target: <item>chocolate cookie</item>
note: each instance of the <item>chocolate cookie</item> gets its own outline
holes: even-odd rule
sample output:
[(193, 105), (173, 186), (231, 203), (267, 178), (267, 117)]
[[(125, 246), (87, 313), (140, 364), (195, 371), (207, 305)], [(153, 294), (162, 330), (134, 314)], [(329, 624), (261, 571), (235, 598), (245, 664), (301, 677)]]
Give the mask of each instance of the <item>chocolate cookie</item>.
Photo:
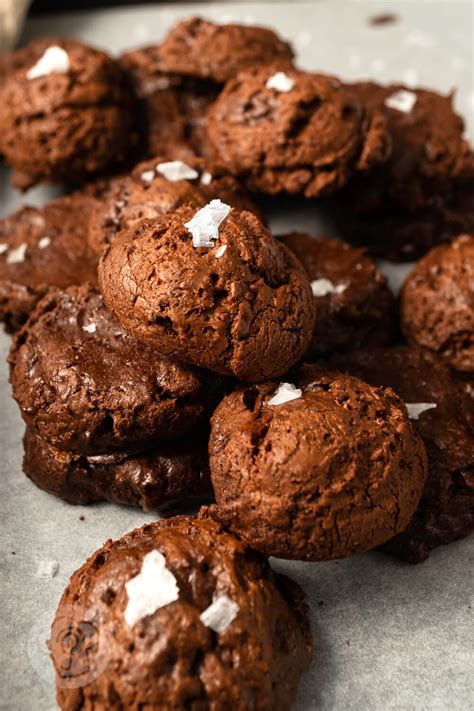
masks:
[(87, 285), (50, 293), (40, 302), (27, 323), (14, 339), (10, 355), (10, 374), (14, 397), (28, 426), (39, 436), (53, 446), (76, 454), (95, 455), (128, 448), (144, 448), (161, 440), (168, 440), (191, 430), (202, 421), (221, 393), (219, 380), (202, 372), (169, 360), (156, 351), (137, 342), (116, 323), (96, 290)]
[[(236, 711), (288, 711), (294, 699), (301, 674), (308, 667), (312, 651), (311, 635), (303, 593), (297, 584), (271, 570), (268, 562), (210, 520), (177, 517), (143, 526), (114, 542), (108, 540), (73, 576), (60, 601), (52, 627), (49, 645), (56, 672), (57, 700), (62, 711), (71, 711), (80, 707), (118, 711), (122, 709), (232, 709)], [(66, 636), (76, 640), (74, 647), (66, 643)]]
[(69, 196), (61, 197), (46, 204), (43, 208), (25, 207), (0, 222), (0, 320), (4, 321), (7, 332), (13, 332), (23, 324), (38, 301), (52, 287), (63, 288), (87, 281), (94, 282), (96, 278), (98, 259), (87, 243), (88, 220), (96, 201), (91, 195), (77, 192)]
[(292, 253), (276, 241), (254, 214), (232, 208), (216, 200), (197, 213), (194, 207), (186, 206), (155, 220), (144, 220), (133, 230), (124, 232), (106, 249), (99, 266), (99, 283), (106, 303), (122, 325), (139, 340), (154, 346), (167, 355), (195, 365), (253, 382), (282, 374), (302, 357), (310, 341), (314, 320), (314, 301), (307, 276)]
[(41, 181), (82, 181), (89, 176), (119, 164), (129, 151), (133, 140), (133, 100), (124, 71), (104, 53), (73, 40), (60, 40), (45, 50), (31, 66), (23, 67), (8, 75), (0, 90), (0, 97), (4, 108), (0, 115), (1, 148), (7, 162), (14, 170), (12, 181), (17, 188), (25, 189)]
[(88, 239), (93, 250), (101, 255), (107, 245), (111, 243), (120, 231), (133, 229), (140, 220), (147, 218), (151, 219), (175, 210), (182, 205), (189, 204), (197, 209), (213, 198), (220, 198), (233, 206), (254, 211), (255, 207), (237, 181), (218, 165), (205, 164), (200, 158), (189, 158), (185, 162), (176, 160), (170, 161), (163, 157), (155, 157), (136, 166), (129, 176), (116, 181), (106, 197), (94, 210), (89, 221)]
[(335, 78), (276, 66), (246, 70), (229, 81), (208, 114), (208, 136), (217, 159), (236, 175), (247, 181), (251, 188), (272, 195), (280, 193), (303, 194), (307, 197), (315, 197), (334, 192), (344, 186), (355, 172), (368, 170), (387, 159), (390, 152), (390, 140), (382, 115), (376, 112), (369, 114), (353, 94)]
[(406, 403), (414, 427), (422, 437), (428, 454), (428, 476), (420, 503), (407, 528), (383, 546), (385, 550), (414, 564), (425, 560), (433, 548), (465, 537), (474, 530), (474, 405), (442, 360), (435, 355), (417, 348), (398, 347), (366, 349), (332, 357), (327, 365), (350, 373), (376, 386), (393, 388)]
[(27, 428), (23, 440), (24, 450), (23, 471), (38, 487), (72, 504), (88, 504), (100, 501), (105, 501), (142, 507), (146, 511), (165, 511), (193, 501), (213, 498), (209, 478), (207, 448), (207, 437), (205, 432), (191, 439), (171, 441), (143, 453), (121, 452), (107, 455), (91, 456), (78, 455), (59, 450), (39, 438)]
[(410, 424), (404, 404), (392, 390), (373, 387), (354, 377), (325, 371), (315, 366), (305, 365), (291, 375), (296, 385), (268, 383), (238, 390), (225, 397), (212, 416), (209, 448), (211, 476), (217, 503), (208, 512), (241, 538), (268, 555), (301, 560), (325, 560), (346, 557), (378, 546), (406, 528), (418, 504), (426, 480), (427, 464), (423, 443)]
[(305, 357), (317, 357), (339, 350), (354, 349), (362, 344), (379, 345), (390, 343), (393, 337), (394, 301), (385, 277), (362, 249), (354, 249), (345, 243), (323, 237), (312, 238), (306, 234), (292, 233), (279, 238), (299, 259), (306, 271), (311, 282), (317, 315), (314, 328), (312, 341)]
[(441, 245), (435, 248), (419, 261), (404, 283), (401, 294), (401, 319), (402, 329), (409, 342), (428, 348), (442, 356), (454, 369), (468, 373), (474, 373), (474, 236), (463, 235), (449, 245)]

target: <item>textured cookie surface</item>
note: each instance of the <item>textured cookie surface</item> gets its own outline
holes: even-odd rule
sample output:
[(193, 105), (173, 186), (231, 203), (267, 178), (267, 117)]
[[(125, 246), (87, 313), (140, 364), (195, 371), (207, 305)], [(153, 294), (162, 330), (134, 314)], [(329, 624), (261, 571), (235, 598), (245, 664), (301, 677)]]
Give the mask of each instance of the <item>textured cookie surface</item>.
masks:
[(229, 81), (208, 114), (208, 136), (217, 159), (225, 165), (235, 174), (245, 179), (253, 189), (269, 194), (288, 193), (314, 197), (333, 192), (343, 186), (356, 171), (365, 171), (386, 160), (390, 151), (390, 138), (386, 131), (384, 118), (378, 113), (366, 112), (356, 97), (335, 78), (284, 68), (288, 90), (282, 91), (266, 85), (281, 73), (281, 67), (276, 65), (244, 71)]
[(107, 304), (121, 324), (139, 340), (153, 345), (171, 357), (244, 380), (257, 381), (283, 373), (303, 356), (311, 338), (314, 315), (314, 302), (308, 278), (294, 256), (274, 239), (253, 213), (232, 209), (219, 228), (218, 238), (212, 247), (194, 247), (190, 233), (185, 226), (197, 213), (193, 208), (186, 206), (157, 220), (143, 221), (134, 231), (122, 233), (105, 252), (99, 267), (100, 288)]
[(253, 546), (269, 555), (302, 560), (323, 560), (345, 557), (380, 545), (405, 529), (419, 502), (427, 474), (426, 454), (421, 440), (412, 428), (403, 402), (389, 389), (375, 388), (356, 378), (305, 365), (292, 375), (297, 391), (293, 399), (273, 402), (280, 390), (274, 382), (243, 388), (227, 396), (217, 408), (211, 420), (210, 467), (217, 504), (209, 510), (212, 515)]
[(412, 423), (424, 441), (428, 455), (429, 473), (420, 503), (407, 528), (384, 546), (385, 550), (413, 563), (424, 561), (432, 549), (466, 536), (474, 530), (474, 400), (461, 387), (443, 361), (435, 355), (417, 348), (398, 347), (365, 349), (335, 356), (328, 361), (330, 366), (357, 376), (375, 386), (390, 387), (410, 406), (422, 404), (427, 408), (415, 413)]
[(435, 248), (419, 261), (404, 283), (401, 296), (401, 318), (403, 331), (410, 343), (426, 347), (445, 358), (450, 365), (457, 370), (468, 373), (474, 373), (474, 238), (471, 234), (458, 237), (451, 245), (441, 245)]
[[(178, 517), (145, 526), (100, 549), (74, 574), (60, 602), (51, 631), (50, 648), (57, 675), (57, 701), (63, 711), (81, 708), (118, 710), (126, 708), (167, 709), (174, 711), (184, 709), (289, 710), (294, 699), (300, 675), (309, 664), (312, 645), (306, 609), (301, 588), (284, 577), (273, 573), (268, 562), (209, 520)], [(155, 602), (141, 618), (131, 620), (130, 613), (139, 587), (146, 596), (170, 593), (171, 602)], [(166, 584), (156, 584), (143, 573), (145, 559), (162, 563), (161, 573)], [(62, 642), (65, 629), (76, 631), (83, 643), (79, 655)], [(200, 617), (213, 604), (218, 606), (223, 603), (233, 611), (227, 620), (208, 613)], [(83, 663), (87, 657), (87, 673), (83, 672)], [(75, 684), (68, 684), (68, 677), (74, 677)]]
[(121, 328), (105, 306), (99, 293), (87, 285), (50, 293), (40, 302), (28, 322), (13, 342), (10, 357), (13, 394), (19, 405), (23, 418), (35, 433), (55, 447), (80, 454), (96, 455), (121, 449), (145, 447), (160, 440), (167, 440), (194, 428), (212, 406), (220, 386), (219, 379), (161, 356), (157, 350), (143, 346)]
[(387, 280), (363, 249), (354, 249), (344, 243), (323, 237), (312, 238), (307, 234), (292, 233), (279, 238), (300, 260), (311, 282), (315, 299), (316, 317), (312, 341), (305, 357), (316, 357), (338, 350), (352, 349), (362, 344), (379, 345), (390, 343), (393, 336), (393, 298), (387, 284)]

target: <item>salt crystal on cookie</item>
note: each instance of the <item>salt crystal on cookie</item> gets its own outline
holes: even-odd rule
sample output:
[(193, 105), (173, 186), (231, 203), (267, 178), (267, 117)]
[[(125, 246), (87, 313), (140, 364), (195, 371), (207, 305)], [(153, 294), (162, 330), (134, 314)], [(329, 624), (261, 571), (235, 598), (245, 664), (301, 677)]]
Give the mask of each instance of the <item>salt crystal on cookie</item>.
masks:
[(193, 218), (184, 225), (193, 236), (193, 247), (213, 247), (213, 240), (217, 240), (219, 236), (219, 227), (230, 213), (231, 207), (218, 199), (214, 199), (204, 207), (197, 211)]
[(323, 278), (311, 281), (311, 286), (314, 297), (321, 297), (325, 296), (329, 294), (340, 294), (344, 292), (347, 288), (348, 284), (344, 284), (334, 285), (329, 279)]
[(207, 171), (203, 171), (200, 181), (202, 185), (210, 185), (213, 179), (213, 177), (211, 173)]
[(215, 600), (200, 616), (201, 622), (218, 634), (224, 632), (230, 624), (234, 621), (238, 614), (239, 610), (239, 606), (226, 595), (222, 595)]
[(278, 387), (275, 393), (272, 398), (268, 401), (268, 405), (273, 406), (277, 406), (289, 402), (293, 400), (298, 399), (302, 396), (302, 390), (297, 388), (293, 384), (282, 382)]
[(147, 170), (149, 171), (144, 171), (140, 176), (142, 181), (145, 183), (152, 183), (155, 177), (155, 171), (153, 170)]
[(41, 249), (45, 249), (46, 248), (51, 244), (51, 240), (50, 237), (44, 236), (46, 237), (41, 238), (38, 243), (38, 247)]
[(227, 249), (227, 245), (222, 245), (216, 250), (215, 257), (217, 258), (221, 258), (224, 254)]
[(278, 92), (283, 93), (289, 92), (294, 88), (295, 82), (293, 79), (283, 72), (277, 72), (268, 79), (266, 83), (266, 88), (273, 89)]
[(82, 330), (88, 333), (95, 333), (97, 329), (97, 327), (95, 323), (90, 323), (90, 324), (82, 326)]
[(409, 418), (414, 420), (418, 420), (420, 415), (424, 412), (428, 410), (433, 409), (437, 407), (437, 403), (406, 403), (407, 410), (408, 412)]
[(45, 76), (54, 73), (68, 73), (70, 70), (70, 63), (68, 54), (64, 49), (58, 46), (51, 46), (44, 51), (44, 53), (34, 66), (27, 72), (27, 78), (31, 80)]
[(179, 596), (179, 591), (176, 579), (172, 572), (166, 566), (166, 560), (162, 553), (156, 550), (152, 550), (143, 558), (141, 572), (125, 584), (128, 597), (128, 601), (125, 613), (125, 621), (130, 627), (143, 618), (153, 614), (159, 609), (177, 600)]
[(159, 163), (156, 167), (157, 172), (164, 176), (169, 182), (175, 182), (186, 179), (191, 180), (198, 178), (199, 174), (192, 167), (181, 161), (171, 161), (167, 162)]
[(7, 256), (6, 260), (7, 264), (15, 264), (24, 262), (27, 249), (27, 245), (28, 244), (24, 243), (15, 249), (10, 250)]
[(415, 93), (405, 90), (400, 90), (385, 99), (384, 104), (389, 108), (405, 113), (410, 113), (417, 101), (417, 96)]

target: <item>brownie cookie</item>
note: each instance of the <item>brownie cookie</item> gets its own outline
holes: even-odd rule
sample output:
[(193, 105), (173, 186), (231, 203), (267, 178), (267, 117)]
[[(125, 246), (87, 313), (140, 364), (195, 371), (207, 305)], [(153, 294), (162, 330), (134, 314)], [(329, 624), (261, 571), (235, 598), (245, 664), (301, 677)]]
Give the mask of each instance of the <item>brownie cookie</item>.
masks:
[(52, 292), (40, 302), (27, 323), (14, 339), (10, 355), (11, 377), (14, 397), (17, 401), (24, 419), (33, 432), (55, 447), (78, 454), (95, 455), (128, 448), (143, 448), (162, 440), (168, 440), (190, 430), (203, 420), (221, 394), (219, 379), (162, 357), (155, 349), (143, 346), (122, 329), (106, 308), (99, 293), (87, 284), (65, 290)]
[[(57, 702), (63, 711), (81, 708), (117, 711), (124, 709), (165, 709), (171, 711), (186, 709), (231, 709), (237, 711), (290, 711), (301, 673), (309, 666), (312, 650), (311, 634), (303, 592), (296, 583), (272, 571), (267, 561), (212, 521), (182, 516), (149, 524), (128, 534), (115, 542), (109, 541), (74, 573), (60, 601), (52, 627), (49, 645), (56, 672)], [(74, 647), (65, 643), (65, 637), (72, 637), (78, 642)]]
[(175, 210), (182, 205), (189, 204), (197, 209), (213, 198), (218, 198), (238, 208), (257, 211), (253, 204), (235, 179), (219, 166), (206, 164), (200, 158), (188, 158), (186, 162), (174, 160), (170, 161), (163, 157), (155, 157), (136, 166), (129, 176), (116, 181), (106, 197), (94, 210), (89, 221), (88, 239), (93, 250), (100, 255), (120, 231), (133, 229), (140, 220), (147, 218), (151, 219)]
[(8, 75), (0, 90), (3, 109), (0, 115), (1, 148), (7, 162), (14, 170), (12, 181), (17, 188), (26, 189), (41, 181), (81, 181), (93, 174), (114, 167), (124, 159), (133, 143), (133, 100), (124, 71), (104, 53), (73, 40), (59, 40), (44, 51), (35, 63)]
[(325, 371), (315, 366), (303, 365), (290, 376), (297, 385), (268, 383), (238, 390), (227, 396), (217, 408), (212, 418), (209, 448), (211, 476), (217, 503), (208, 512), (241, 538), (268, 555), (301, 560), (325, 560), (346, 557), (378, 546), (406, 528), (418, 504), (425, 482), (427, 471), (426, 455), (422, 441), (412, 428), (404, 404), (392, 390), (373, 387), (354, 377)]
[(143, 453), (121, 452), (107, 455), (87, 456), (69, 453), (55, 448), (39, 438), (27, 428), (23, 440), (24, 450), (23, 471), (38, 487), (72, 504), (88, 504), (100, 501), (105, 501), (142, 507), (146, 511), (164, 511), (187, 502), (212, 498), (212, 489), (209, 479), (206, 432), (190, 439), (167, 442)]
[(361, 345), (382, 345), (390, 343), (393, 337), (394, 301), (385, 277), (362, 249), (354, 249), (345, 243), (323, 237), (312, 238), (306, 234), (292, 233), (279, 238), (298, 258), (308, 274), (314, 295), (317, 317), (315, 322), (312, 341), (305, 357), (317, 357), (339, 350), (352, 349)]
[(403, 332), (410, 343), (426, 347), (444, 357), (454, 369), (467, 373), (474, 373), (474, 236), (465, 235), (458, 237), (451, 245), (441, 245), (435, 248), (419, 261), (404, 283), (401, 294), (401, 323)]
[(328, 365), (350, 373), (376, 386), (393, 388), (405, 401), (414, 427), (422, 437), (428, 454), (428, 476), (420, 503), (407, 528), (384, 545), (384, 550), (412, 563), (424, 561), (435, 547), (466, 537), (474, 530), (474, 405), (442, 360), (435, 355), (417, 348), (398, 347), (365, 349), (335, 356), (328, 361)]
[(357, 98), (335, 78), (274, 66), (245, 71), (229, 81), (208, 114), (208, 136), (217, 159), (233, 173), (246, 180), (252, 189), (273, 195), (280, 193), (303, 194), (307, 197), (315, 197), (333, 192), (343, 187), (355, 172), (368, 170), (387, 159), (390, 152), (390, 137), (386, 131), (384, 118), (377, 112), (370, 114), (364, 110)]
[(314, 301), (308, 279), (297, 259), (287, 248), (277, 242), (254, 214), (236, 209), (215, 200), (198, 212), (193, 207), (185, 206), (156, 220), (143, 220), (133, 231), (124, 231), (106, 250), (99, 264), (99, 283), (106, 303), (122, 325), (139, 340), (157, 347), (165, 355), (224, 374), (253, 382), (282, 374), (302, 357), (310, 341), (314, 320)]
[(0, 317), (9, 333), (17, 330), (26, 320), (39, 299), (52, 287), (63, 288), (87, 281), (96, 282), (98, 258), (89, 247), (87, 241), (88, 219), (96, 203), (91, 195), (78, 192), (69, 196), (61, 197), (46, 204), (43, 208), (25, 207), (0, 221)]

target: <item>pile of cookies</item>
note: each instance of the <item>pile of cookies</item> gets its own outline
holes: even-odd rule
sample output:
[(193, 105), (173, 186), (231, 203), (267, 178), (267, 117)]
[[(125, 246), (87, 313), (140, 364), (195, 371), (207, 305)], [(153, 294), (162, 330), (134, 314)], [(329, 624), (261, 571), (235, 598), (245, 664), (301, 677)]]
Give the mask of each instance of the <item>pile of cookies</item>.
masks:
[[(20, 190), (45, 181), (67, 185), (67, 194), (39, 208), (25, 207), (0, 222), (0, 317), (13, 338), (9, 359), (12, 389), (25, 423), (23, 471), (37, 486), (75, 505), (106, 500), (175, 516), (152, 523), (100, 548), (73, 576), (59, 605), (50, 640), (61, 709), (289, 709), (313, 649), (304, 595), (296, 584), (272, 571), (267, 556), (310, 561), (331, 560), (378, 548), (413, 563), (423, 561), (435, 547), (469, 535), (474, 526), (474, 157), (450, 98), (426, 90), (366, 83), (347, 85), (336, 78), (297, 69), (291, 47), (268, 29), (188, 19), (175, 26), (161, 44), (113, 58), (76, 40), (42, 39), (0, 60), (0, 152)], [(267, 225), (267, 208), (283, 194), (326, 205), (342, 223), (348, 242), (296, 233), (272, 235)], [(396, 299), (372, 255), (398, 259), (420, 258)], [(63, 644), (64, 622), (80, 642), (73, 648)]]

